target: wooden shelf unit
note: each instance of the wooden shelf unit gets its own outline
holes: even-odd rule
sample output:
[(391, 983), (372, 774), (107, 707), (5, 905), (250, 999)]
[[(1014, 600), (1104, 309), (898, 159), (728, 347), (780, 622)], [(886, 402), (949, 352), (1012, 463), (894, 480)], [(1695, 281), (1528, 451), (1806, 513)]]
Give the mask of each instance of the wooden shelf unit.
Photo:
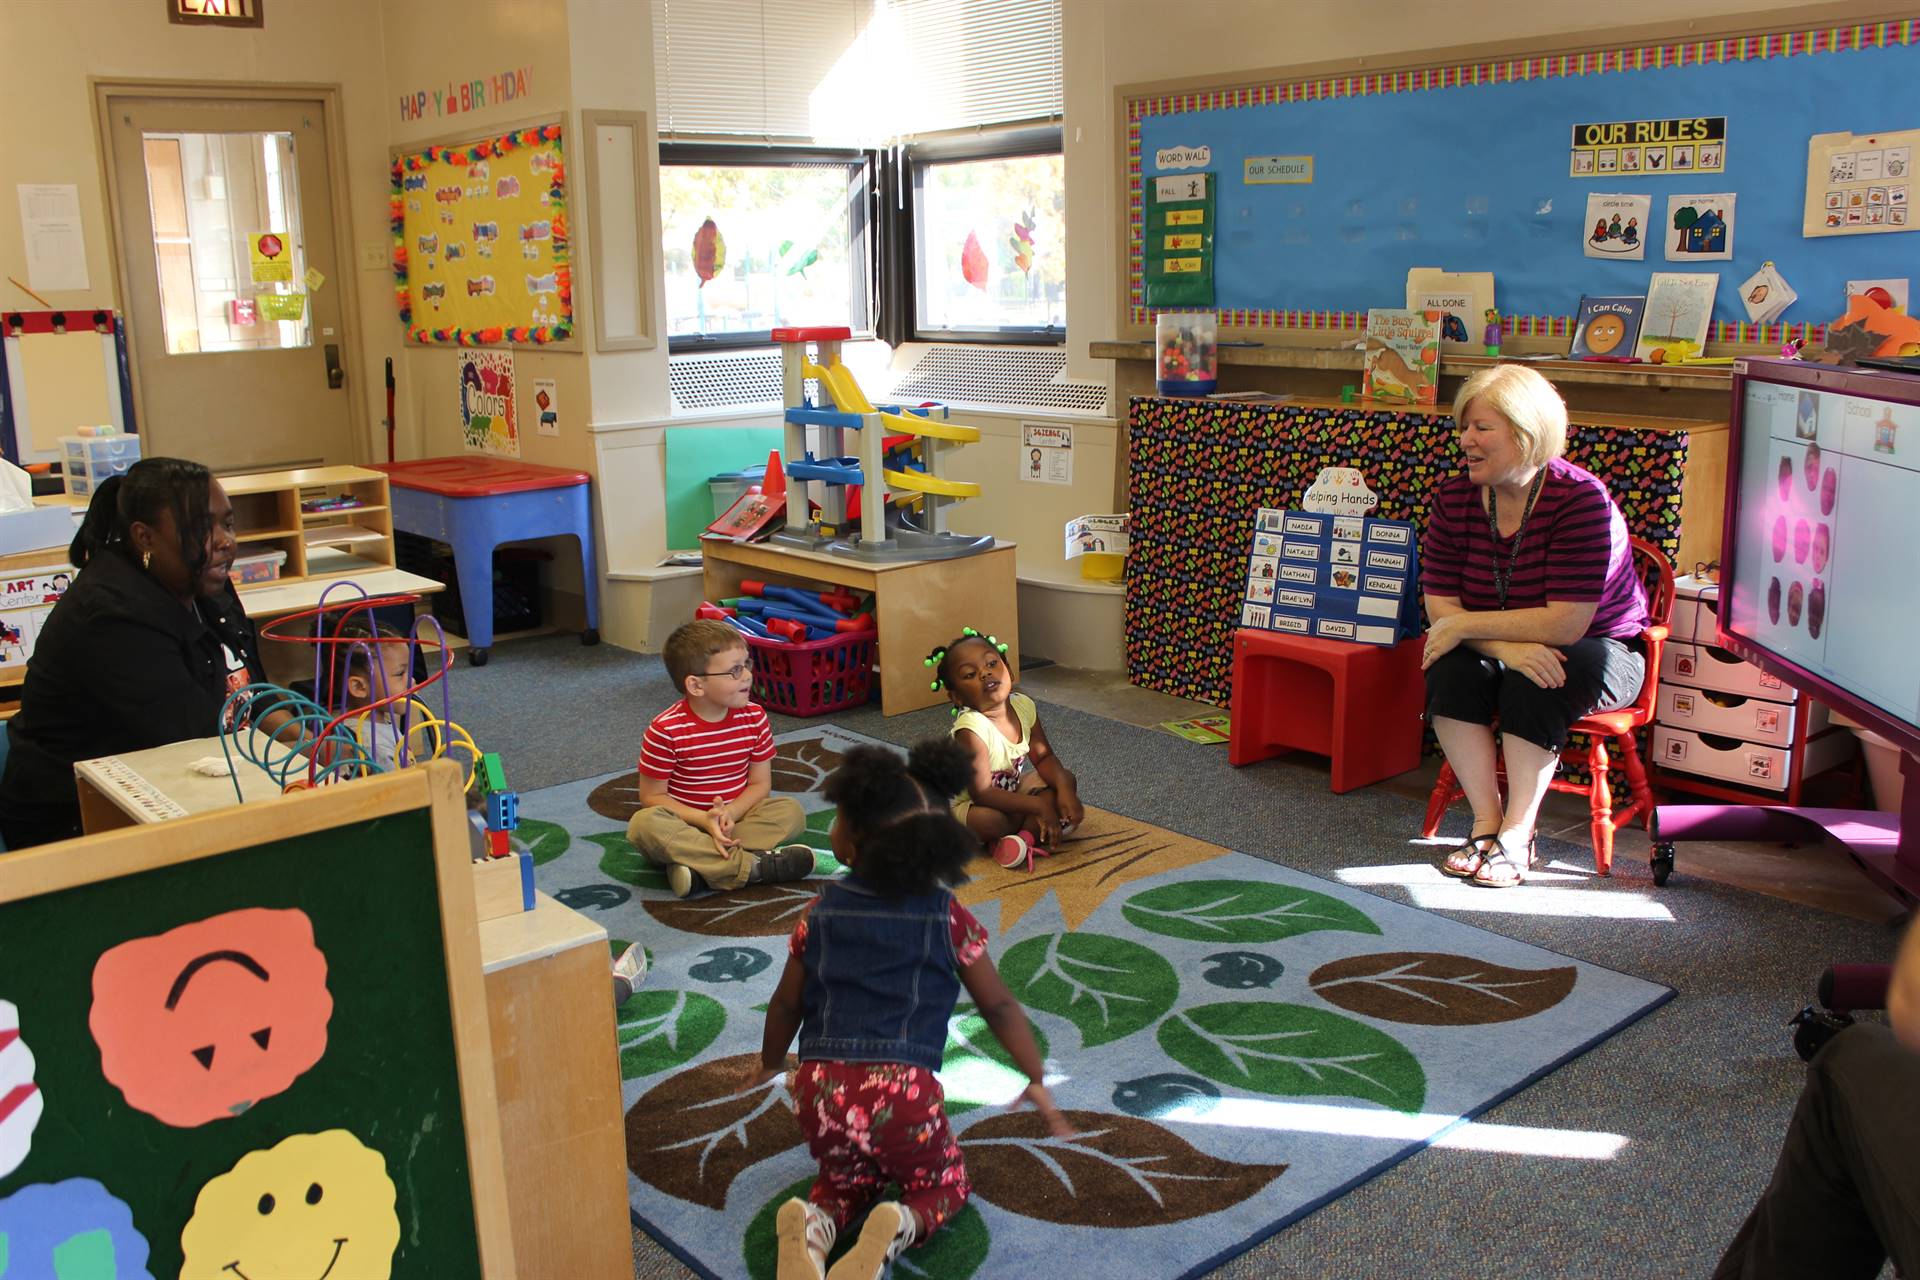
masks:
[[(236, 532), (245, 553), (276, 549), (287, 554), (278, 583), (348, 576), (396, 565), (387, 476), (382, 472), (351, 466), (324, 467), (226, 476), (220, 478), (235, 508)], [(351, 542), (351, 555), (308, 540), (315, 534), (339, 526), (354, 526), (376, 535)], [(358, 499), (361, 505), (324, 511), (305, 511), (301, 503), (315, 498), (344, 496)], [(265, 587), (274, 583), (254, 583), (240, 588)]]

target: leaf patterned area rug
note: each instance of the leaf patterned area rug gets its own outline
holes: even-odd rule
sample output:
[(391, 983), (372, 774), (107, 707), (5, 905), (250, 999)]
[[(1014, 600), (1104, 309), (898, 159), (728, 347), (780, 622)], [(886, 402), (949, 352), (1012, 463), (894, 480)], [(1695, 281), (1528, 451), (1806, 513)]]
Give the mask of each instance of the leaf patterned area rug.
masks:
[[(942, 1082), (974, 1196), (950, 1224), (895, 1265), (894, 1276), (946, 1279), (1044, 1275), (1072, 1256), (1074, 1275), (1198, 1276), (1411, 1154), (1664, 1003), (1672, 990), (1091, 807), (1081, 834), (1028, 873), (981, 862), (958, 895), (989, 931), (997, 968), (1029, 1012), (1056, 1098), (1078, 1133), (1054, 1139), (1033, 1114), (1003, 1109), (1025, 1083), (964, 996), (950, 1022)], [(633, 1220), (703, 1276), (772, 1280), (776, 1206), (809, 1187), (813, 1169), (783, 1083), (743, 1092), (744, 1069), (757, 1059), (766, 1004), (785, 962), (786, 939), (819, 880), (677, 899), (623, 836), (637, 796), (631, 772), (525, 794), (519, 836), (535, 852), (539, 888), (606, 925), (615, 951), (638, 939), (653, 960), (647, 982), (618, 1012)], [(873, 740), (825, 725), (780, 737), (774, 787), (803, 800), (821, 877), (842, 872), (827, 850), (833, 812), (818, 789), (845, 749)]]

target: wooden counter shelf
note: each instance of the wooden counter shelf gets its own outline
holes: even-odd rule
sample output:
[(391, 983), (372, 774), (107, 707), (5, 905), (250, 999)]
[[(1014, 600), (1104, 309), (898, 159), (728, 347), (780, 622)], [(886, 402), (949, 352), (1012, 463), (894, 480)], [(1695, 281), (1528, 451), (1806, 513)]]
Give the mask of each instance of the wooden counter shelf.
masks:
[[(1536, 361), (1525, 360), (1555, 383), (1582, 384), (1726, 393), (1730, 379), (1730, 367), (1717, 365), (1686, 365), (1625, 364), (1567, 360)], [(1217, 356), (1220, 367), (1246, 367), (1345, 372), (1358, 375), (1362, 367), (1362, 351), (1349, 347), (1315, 347), (1265, 344), (1256, 346), (1220, 345)], [(1089, 355), (1096, 359), (1151, 361), (1155, 350), (1153, 340), (1097, 342), (1090, 344)], [(1441, 378), (1470, 376), (1478, 370), (1501, 362), (1501, 357), (1443, 352), (1440, 367)]]
[[(1556, 385), (1568, 403), (1571, 424), (1656, 432), (1685, 432), (1690, 440), (1680, 490), (1683, 519), (1675, 567), (1684, 573), (1696, 563), (1718, 560), (1721, 546), (1731, 380), (1730, 366), (1627, 365), (1568, 360), (1526, 361)], [(1257, 346), (1220, 346), (1218, 390), (1287, 393), (1288, 400), (1255, 407), (1414, 413), (1448, 416), (1453, 394), (1466, 377), (1499, 361), (1499, 357), (1463, 353), (1442, 355), (1438, 404), (1425, 406), (1358, 398), (1350, 402), (1339, 399), (1341, 387), (1359, 384), (1363, 352), (1351, 347), (1307, 346), (1280, 340)], [(1116, 361), (1115, 394), (1128, 397), (1157, 395), (1152, 340), (1094, 342), (1088, 347), (1091, 357)], [(1116, 502), (1127, 502), (1128, 480), (1123, 468), (1116, 487)]]

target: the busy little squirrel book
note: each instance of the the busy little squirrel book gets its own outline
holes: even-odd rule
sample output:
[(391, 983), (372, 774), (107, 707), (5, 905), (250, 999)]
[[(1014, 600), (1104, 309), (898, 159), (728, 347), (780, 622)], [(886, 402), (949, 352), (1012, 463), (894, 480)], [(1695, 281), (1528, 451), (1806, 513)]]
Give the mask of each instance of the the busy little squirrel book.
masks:
[(1436, 403), (1442, 313), (1432, 310), (1370, 309), (1368, 315), (1362, 395), (1368, 398), (1427, 404)]

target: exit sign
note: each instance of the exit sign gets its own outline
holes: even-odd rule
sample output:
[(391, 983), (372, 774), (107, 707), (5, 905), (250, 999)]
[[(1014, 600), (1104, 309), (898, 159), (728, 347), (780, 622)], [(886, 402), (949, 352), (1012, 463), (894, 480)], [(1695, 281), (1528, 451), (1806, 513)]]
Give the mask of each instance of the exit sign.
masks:
[(169, 21), (176, 23), (239, 27), (263, 27), (262, 5), (265, 0), (167, 0)]

